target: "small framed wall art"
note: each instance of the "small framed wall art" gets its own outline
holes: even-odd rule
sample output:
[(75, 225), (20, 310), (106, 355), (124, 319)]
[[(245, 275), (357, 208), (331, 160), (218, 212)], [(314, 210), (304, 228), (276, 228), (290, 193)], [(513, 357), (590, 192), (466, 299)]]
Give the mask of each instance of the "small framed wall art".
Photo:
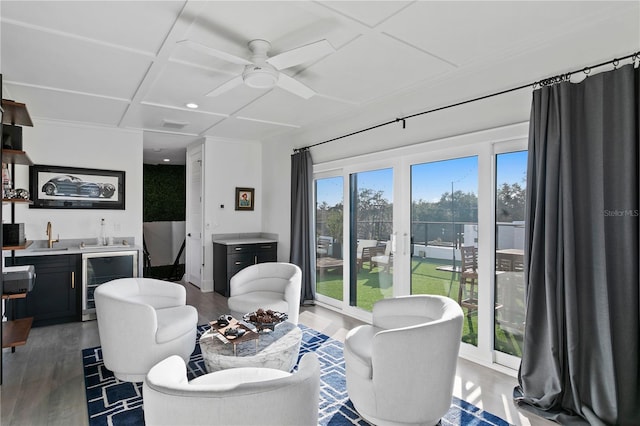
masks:
[(235, 210), (241, 210), (253, 211), (255, 202), (254, 193), (254, 188), (246, 188), (236, 187), (235, 194)]

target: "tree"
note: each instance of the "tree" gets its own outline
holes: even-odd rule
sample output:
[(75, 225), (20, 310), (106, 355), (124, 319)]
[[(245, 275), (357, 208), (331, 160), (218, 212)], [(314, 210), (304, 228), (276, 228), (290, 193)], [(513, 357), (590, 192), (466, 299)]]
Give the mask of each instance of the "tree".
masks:
[(524, 221), (525, 205), (526, 189), (523, 189), (520, 184), (514, 183), (510, 185), (507, 183), (503, 183), (497, 191), (496, 212), (496, 221), (501, 222)]
[(363, 187), (358, 194), (357, 205), (358, 238), (366, 239), (387, 240), (392, 232), (392, 214), (393, 204), (388, 201), (384, 196), (383, 191), (376, 191)]
[(329, 208), (326, 218), (326, 226), (328, 234), (338, 242), (342, 242), (343, 236), (343, 203), (339, 203), (334, 206)]

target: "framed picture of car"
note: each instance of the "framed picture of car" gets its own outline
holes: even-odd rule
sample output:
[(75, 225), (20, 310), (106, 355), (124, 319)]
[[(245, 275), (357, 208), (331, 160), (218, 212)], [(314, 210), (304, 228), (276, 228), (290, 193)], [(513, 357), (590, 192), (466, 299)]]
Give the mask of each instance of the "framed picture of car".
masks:
[(108, 209), (125, 210), (125, 171), (119, 171), (42, 165), (32, 165), (30, 169), (30, 176), (29, 181), (31, 198), (33, 202), (29, 207), (34, 208), (87, 209)]

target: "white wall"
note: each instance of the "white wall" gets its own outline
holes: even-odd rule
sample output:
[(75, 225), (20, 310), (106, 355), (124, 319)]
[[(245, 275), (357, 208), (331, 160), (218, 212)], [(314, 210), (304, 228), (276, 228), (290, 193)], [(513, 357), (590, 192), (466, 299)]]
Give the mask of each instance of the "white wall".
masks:
[(293, 146), (285, 142), (266, 142), (263, 148), (262, 160), (263, 164), (263, 172), (262, 176), (264, 198), (262, 224), (263, 232), (274, 233), (279, 235), (278, 248), (278, 261), (289, 262), (290, 256), (291, 196), (290, 158), (293, 153)]
[[(205, 157), (204, 161), (205, 225), (204, 235), (211, 241), (211, 234), (253, 232), (262, 232), (262, 226), (261, 220), (264, 197), (262, 190), (262, 166), (261, 157), (262, 145), (258, 142), (247, 142), (206, 139), (205, 144)], [(235, 187), (245, 187), (254, 188), (254, 211), (235, 211)]]
[[(203, 176), (204, 195), (203, 200), (204, 225), (202, 243), (204, 247), (201, 291), (213, 291), (213, 255), (212, 234), (263, 232), (262, 225), (262, 218), (265, 196), (263, 192), (262, 175), (262, 143), (254, 141), (232, 141), (207, 138), (204, 143)], [(254, 188), (254, 211), (235, 211), (235, 187), (243, 187)]]
[[(75, 239), (96, 238), (99, 233), (101, 218), (105, 218), (108, 234), (115, 237), (134, 237), (136, 245), (142, 246), (143, 174), (142, 164), (143, 148), (142, 132), (103, 127), (48, 121), (34, 119), (34, 127), (23, 127), (23, 147), (34, 164), (125, 171), (125, 210), (55, 209), (36, 209), (21, 205), (15, 206), (15, 223), (25, 223), (25, 233), (28, 240), (41, 240), (48, 239), (45, 232), (47, 221), (52, 223), (53, 235), (62, 239)], [(29, 188), (28, 166), (16, 166), (16, 188)], [(10, 221), (10, 206), (3, 206), (3, 219), (5, 223)]]

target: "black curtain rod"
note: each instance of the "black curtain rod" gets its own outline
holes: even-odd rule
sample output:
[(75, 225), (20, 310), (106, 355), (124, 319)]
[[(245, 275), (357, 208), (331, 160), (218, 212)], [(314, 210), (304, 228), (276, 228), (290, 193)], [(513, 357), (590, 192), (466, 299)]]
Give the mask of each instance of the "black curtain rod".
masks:
[(568, 80), (573, 75), (582, 72), (589, 76), (591, 69), (600, 67), (611, 64), (617, 67), (620, 61), (633, 58), (633, 61), (640, 60), (640, 51), (622, 57), (614, 59), (594, 65), (555, 76), (501, 91), (437, 108), (416, 113), (384, 122), (373, 126), (320, 142), (304, 147), (294, 149), (294, 152), (301, 152), (317, 146), (362, 133), (395, 123), (402, 122), (402, 127), (406, 128), (406, 120), (411, 118), (451, 108), (478, 101), (531, 87), (534, 89), (538, 86), (545, 86)]

